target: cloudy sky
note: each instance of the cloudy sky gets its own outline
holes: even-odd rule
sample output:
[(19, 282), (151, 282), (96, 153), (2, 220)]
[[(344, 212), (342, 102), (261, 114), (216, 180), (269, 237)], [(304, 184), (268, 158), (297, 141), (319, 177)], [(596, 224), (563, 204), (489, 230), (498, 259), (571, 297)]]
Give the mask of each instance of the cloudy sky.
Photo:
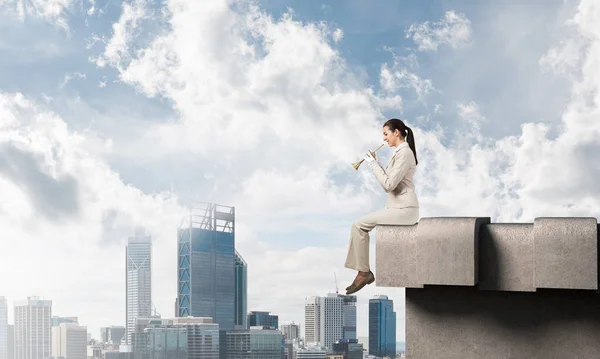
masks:
[[(77, 316), (97, 339), (100, 326), (125, 325), (124, 245), (136, 226), (146, 227), (154, 241), (153, 303), (163, 316), (172, 316), (176, 290), (176, 231), (189, 204), (210, 201), (236, 207), (236, 247), (249, 264), (249, 310), (267, 310), (279, 315), (280, 323), (303, 323), (305, 297), (335, 292), (334, 274), (342, 292), (356, 273), (343, 267), (353, 220), (384, 205), (385, 194), (366, 165), (357, 172), (349, 165), (382, 142), (381, 126), (388, 117), (401, 117), (414, 129), (419, 163), (415, 180), (423, 216), (490, 216), (494, 222), (529, 222), (539, 216), (599, 216), (600, 164), (593, 153), (600, 148), (600, 3), (594, 0), (529, 2), (409, 1), (196, 1), (0, 0), (0, 293), (12, 302), (34, 295), (53, 300), (54, 315)], [(394, 299), (398, 314), (398, 340), (404, 340), (404, 290), (370, 286), (358, 293), (358, 336), (367, 336), (368, 298), (383, 293)], [(392, 150), (384, 147), (378, 155), (384, 164)]]

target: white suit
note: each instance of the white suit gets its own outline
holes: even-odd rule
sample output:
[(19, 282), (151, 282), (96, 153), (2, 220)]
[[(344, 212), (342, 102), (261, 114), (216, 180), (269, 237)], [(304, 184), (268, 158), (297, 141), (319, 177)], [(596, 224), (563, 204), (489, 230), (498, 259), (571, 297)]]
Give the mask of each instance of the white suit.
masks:
[(396, 149), (385, 170), (380, 165), (377, 161), (367, 162), (381, 185), (388, 194), (385, 208), (365, 215), (354, 222), (351, 229), (351, 237), (345, 267), (369, 273), (369, 233), (377, 224), (402, 225), (412, 225), (418, 222), (419, 216), (419, 205), (414, 186), (413, 179), (416, 168), (416, 163), (414, 155), (407, 142), (402, 142)]

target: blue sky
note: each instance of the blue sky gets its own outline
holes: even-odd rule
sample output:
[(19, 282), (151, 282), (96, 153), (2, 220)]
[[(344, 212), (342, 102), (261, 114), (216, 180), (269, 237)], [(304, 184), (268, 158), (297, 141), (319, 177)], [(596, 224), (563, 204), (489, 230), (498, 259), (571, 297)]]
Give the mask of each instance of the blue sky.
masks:
[[(24, 3), (38, 5), (19, 16), (20, 0), (0, 4), (0, 142), (0, 195), (8, 200), (0, 208), (0, 223), (14, 242), (0, 241), (0, 274), (25, 260), (35, 264), (24, 271), (25, 281), (1, 274), (0, 293), (12, 301), (36, 294), (53, 300), (56, 315), (77, 316), (95, 337), (100, 326), (124, 325), (123, 258), (125, 240), (137, 225), (145, 226), (155, 242), (154, 303), (164, 316), (171, 316), (176, 286), (171, 274), (175, 271), (175, 234), (188, 203), (209, 201), (236, 206), (238, 249), (250, 266), (249, 310), (269, 310), (280, 315), (280, 322), (303, 322), (304, 298), (334, 290), (334, 271), (342, 289), (355, 275), (343, 267), (351, 223), (360, 216), (383, 205), (386, 197), (367, 167), (355, 172), (349, 165), (381, 142), (381, 126), (387, 117), (401, 117), (415, 130), (419, 165), (416, 180), (422, 216), (491, 216), (494, 221), (529, 221), (541, 215), (597, 215), (597, 167), (591, 161), (597, 142), (598, 72), (593, 65), (598, 58), (597, 4), (592, 1), (497, 2), (447, 1), (257, 1), (254, 7), (245, 2), (203, 1), (202, 5), (180, 1), (96, 2), (79, 0)], [(367, 300), (376, 293), (392, 296), (399, 314), (398, 340), (404, 340), (403, 289), (369, 287), (358, 293), (359, 336), (367, 336)], [(380, 160), (385, 164), (390, 149), (381, 149)], [(79, 297), (75, 301), (74, 288), (90, 293)], [(286, 287), (292, 277), (298, 283), (292, 291)], [(52, 188), (56, 193), (47, 194), (39, 188)]]

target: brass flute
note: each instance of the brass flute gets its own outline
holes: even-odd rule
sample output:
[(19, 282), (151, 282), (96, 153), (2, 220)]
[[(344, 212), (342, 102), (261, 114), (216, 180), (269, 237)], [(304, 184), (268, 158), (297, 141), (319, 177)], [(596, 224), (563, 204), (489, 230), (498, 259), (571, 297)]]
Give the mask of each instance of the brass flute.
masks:
[[(360, 161), (352, 163), (352, 165), (356, 171), (359, 167), (364, 160), (364, 158), (360, 160)], [(378, 148), (373, 151), (369, 151), (373, 157), (375, 157), (375, 153), (382, 147), (383, 147), (385, 143), (382, 143)]]

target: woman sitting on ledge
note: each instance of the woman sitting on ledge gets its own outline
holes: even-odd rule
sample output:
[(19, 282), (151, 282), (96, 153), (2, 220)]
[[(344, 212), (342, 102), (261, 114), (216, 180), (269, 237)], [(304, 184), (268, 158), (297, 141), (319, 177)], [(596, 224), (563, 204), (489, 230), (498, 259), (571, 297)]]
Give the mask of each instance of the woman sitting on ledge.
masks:
[(385, 208), (365, 215), (354, 222), (351, 229), (351, 237), (345, 267), (357, 270), (358, 274), (352, 284), (346, 288), (346, 294), (352, 294), (362, 289), (365, 285), (373, 283), (375, 278), (369, 267), (369, 232), (377, 225), (411, 225), (416, 224), (419, 218), (419, 206), (415, 191), (413, 179), (417, 163), (417, 159), (413, 131), (398, 119), (390, 119), (383, 126), (384, 141), (391, 147), (395, 147), (394, 153), (387, 166), (384, 170), (370, 152), (366, 155), (365, 159), (377, 179), (388, 195)]

